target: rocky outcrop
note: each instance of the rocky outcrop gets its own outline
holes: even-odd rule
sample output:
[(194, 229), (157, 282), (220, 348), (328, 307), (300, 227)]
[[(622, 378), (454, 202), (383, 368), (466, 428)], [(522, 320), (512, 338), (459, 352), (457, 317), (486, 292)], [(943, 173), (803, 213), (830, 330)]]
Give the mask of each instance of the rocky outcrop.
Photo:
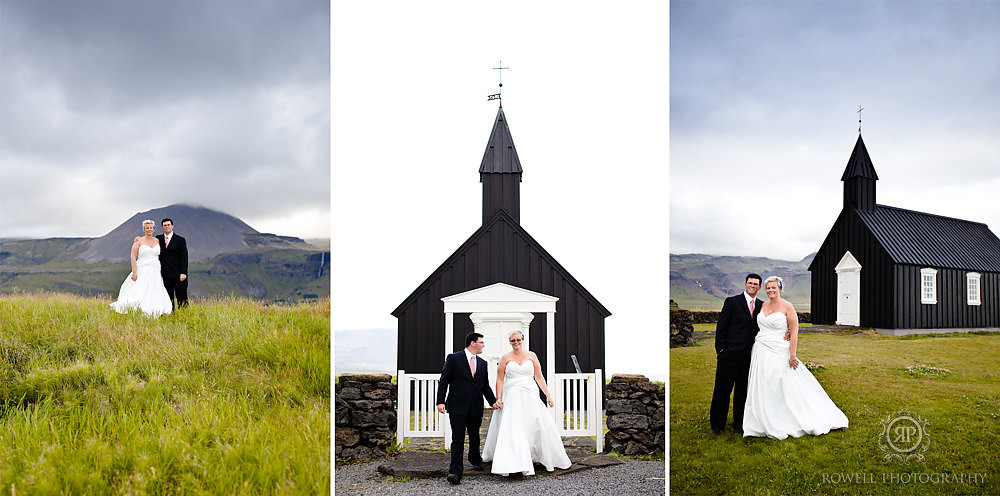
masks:
[(395, 440), (397, 419), (395, 407), (397, 392), (389, 374), (344, 374), (339, 377), (335, 391), (335, 454), (338, 460), (365, 460), (386, 457), (386, 447)]
[(615, 451), (628, 455), (660, 453), (665, 452), (665, 386), (652, 384), (647, 377), (640, 375), (621, 375), (615, 374), (606, 387), (607, 402), (606, 407), (608, 432), (605, 437), (605, 445), (609, 451)]

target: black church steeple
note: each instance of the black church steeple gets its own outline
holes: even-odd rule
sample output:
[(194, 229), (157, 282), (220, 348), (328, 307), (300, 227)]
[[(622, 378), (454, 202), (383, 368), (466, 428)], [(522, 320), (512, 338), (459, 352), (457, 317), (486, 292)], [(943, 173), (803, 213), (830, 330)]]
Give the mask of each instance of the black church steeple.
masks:
[(857, 141), (841, 180), (844, 182), (844, 208), (855, 208), (859, 210), (870, 211), (875, 210), (876, 198), (876, 182), (878, 178), (869, 155), (862, 138), (859, 132)]
[(502, 107), (500, 107), (479, 169), (480, 180), (483, 185), (483, 225), (499, 210), (505, 210), (513, 219), (519, 223), (519, 184), (521, 180), (522, 170), (516, 150), (506, 121)]

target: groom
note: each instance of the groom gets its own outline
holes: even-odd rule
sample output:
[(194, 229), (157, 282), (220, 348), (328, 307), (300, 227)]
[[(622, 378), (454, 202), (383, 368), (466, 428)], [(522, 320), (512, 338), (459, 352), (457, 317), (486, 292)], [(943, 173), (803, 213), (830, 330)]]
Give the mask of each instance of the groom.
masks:
[(438, 411), (443, 414), (447, 410), (452, 430), (451, 459), (447, 481), (453, 485), (459, 484), (463, 474), (463, 454), (465, 434), (468, 433), (470, 450), (468, 458), (474, 470), (482, 470), (483, 461), (480, 452), (480, 430), (483, 413), (483, 396), (487, 399), (494, 408), (500, 408), (503, 404), (498, 401), (488, 383), (488, 363), (478, 356), (485, 346), (482, 334), (472, 332), (465, 337), (465, 349), (447, 356), (440, 378), (436, 401)]
[(174, 298), (176, 297), (176, 307), (187, 307), (187, 288), (188, 254), (185, 238), (173, 233), (173, 221), (169, 218), (164, 218), (161, 223), (164, 234), (156, 236), (160, 245), (160, 253), (159, 257), (161, 268), (161, 274), (165, 288), (171, 301), (172, 309), (174, 308)]
[(746, 399), (752, 348), (759, 329), (756, 319), (761, 310), (762, 301), (756, 298), (762, 280), (760, 275), (752, 273), (745, 277), (745, 292), (727, 298), (719, 315), (716, 330), (717, 369), (710, 412), (711, 434), (719, 434), (724, 429), (728, 415), (730, 393), (733, 392), (733, 408), (734, 430), (742, 435), (743, 416)]

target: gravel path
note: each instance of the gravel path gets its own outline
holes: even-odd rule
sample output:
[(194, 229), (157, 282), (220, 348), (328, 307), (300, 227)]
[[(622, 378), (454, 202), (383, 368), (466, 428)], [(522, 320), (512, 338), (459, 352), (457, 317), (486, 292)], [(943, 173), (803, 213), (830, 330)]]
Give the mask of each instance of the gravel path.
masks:
[(627, 460), (622, 465), (584, 470), (557, 476), (540, 474), (519, 479), (511, 479), (496, 475), (466, 475), (460, 485), (452, 486), (443, 478), (420, 479), (405, 481), (396, 480), (376, 472), (381, 461), (352, 465), (336, 465), (334, 474), (335, 495), (370, 495), (375, 496), (404, 495), (437, 495), (468, 494), (509, 496), (513, 494), (522, 495), (665, 495), (665, 461), (651, 461)]

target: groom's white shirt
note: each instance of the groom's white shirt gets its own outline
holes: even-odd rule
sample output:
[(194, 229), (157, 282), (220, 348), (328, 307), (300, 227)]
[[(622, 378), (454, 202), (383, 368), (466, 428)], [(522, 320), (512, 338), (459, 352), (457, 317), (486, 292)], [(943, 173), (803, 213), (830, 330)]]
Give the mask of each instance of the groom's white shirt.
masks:
[[(467, 349), (469, 348), (465, 348), (464, 350), (466, 357), (466, 364), (468, 365), (473, 357), (477, 356), (473, 354)], [(471, 365), (470, 367), (470, 372), (471, 370)]]
[(164, 238), (164, 246), (166, 247), (169, 243), (172, 238), (173, 234), (172, 233), (168, 235), (165, 235)]
[(755, 297), (751, 297), (746, 291), (744, 291), (744, 295), (747, 307), (749, 308), (751, 302), (755, 300)]

